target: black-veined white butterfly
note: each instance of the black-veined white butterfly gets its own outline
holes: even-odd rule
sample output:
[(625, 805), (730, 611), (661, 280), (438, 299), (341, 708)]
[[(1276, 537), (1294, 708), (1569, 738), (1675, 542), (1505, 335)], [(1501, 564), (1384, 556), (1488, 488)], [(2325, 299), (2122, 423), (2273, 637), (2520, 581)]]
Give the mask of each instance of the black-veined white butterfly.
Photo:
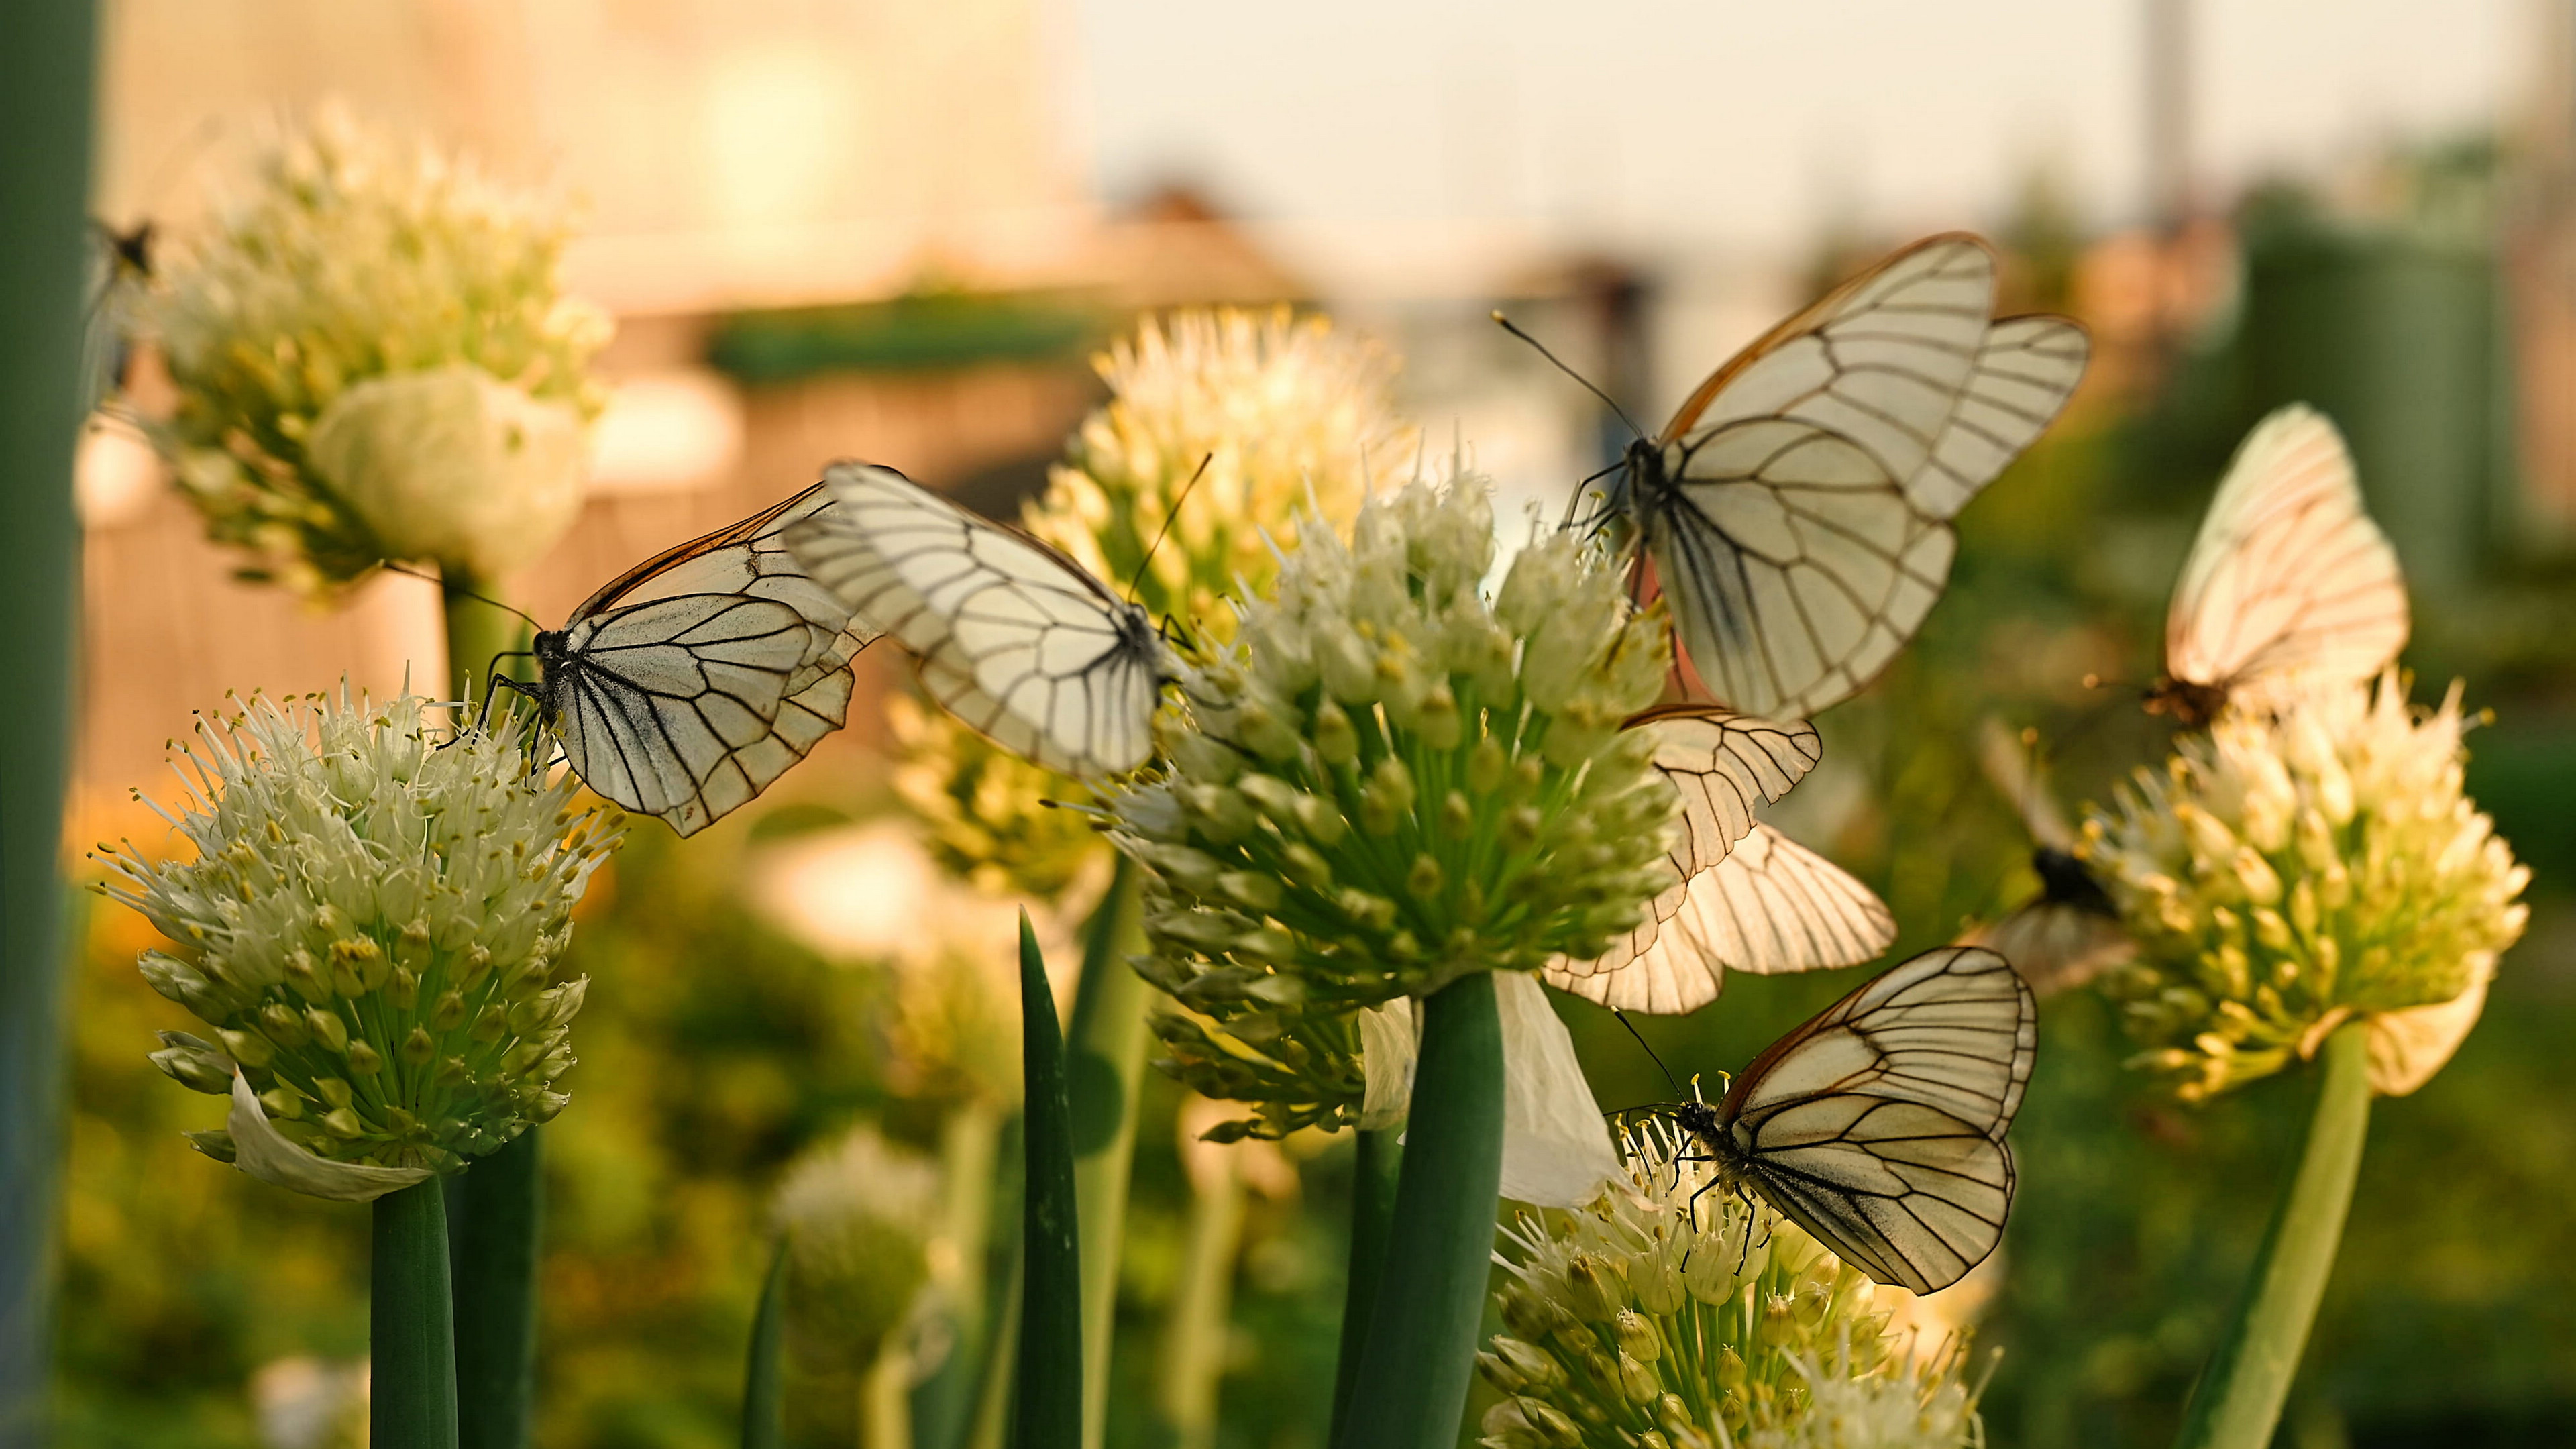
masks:
[(1678, 706), (1652, 710), (1629, 723), (1656, 737), (1655, 764), (1683, 795), (1683, 832), (1667, 859), (1672, 879), (1649, 906), (1649, 919), (1603, 955), (1586, 962), (1557, 962), (1544, 973), (1548, 983), (1616, 1009), (1666, 1015), (1689, 1012), (1717, 998), (1726, 969), (1768, 974), (1854, 965), (1878, 956), (1895, 937), (1894, 917), (1870, 890), (1845, 872), (1754, 817), (1758, 805), (1778, 802), (1821, 758), (1821, 743), (1812, 724), (1769, 721), (1709, 708)]
[(2150, 694), (2148, 708), (2190, 726), (2204, 725), (2233, 699), (2260, 704), (2271, 687), (2302, 677), (2344, 681), (2370, 678), (2394, 660), (2408, 638), (2411, 619), (2394, 548), (2365, 511), (2349, 453), (2333, 424), (2311, 408), (2295, 404), (2273, 411), (2243, 441), (2215, 495), (2177, 583), (2167, 622), (2165, 677)]
[(1979, 238), (1945, 234), (1903, 250), (1778, 326), (1716, 371), (1683, 404), (1659, 437), (1632, 443), (1599, 511), (1637, 549), (1637, 595), (1669, 598), (1681, 657), (1709, 699), (1750, 715), (1806, 718), (1852, 695), (1874, 678), (1918, 628), (1944, 586), (1956, 547), (1949, 521), (2050, 423), (2076, 386), (2090, 351), (2079, 325), (2051, 315), (1992, 319), (1995, 260)]
[(2135, 955), (2136, 945), (2122, 928), (2115, 904), (2076, 849), (2078, 839), (2049, 792), (2044, 773), (2028, 758), (2027, 747), (1997, 720), (1987, 719), (1981, 741), (1981, 760), (1990, 781), (2018, 809), (2033, 841), (2031, 865), (2041, 884), (2039, 895), (1968, 935), (1964, 942), (2000, 953), (2042, 997), (2079, 986)]
[(133, 334), (140, 295), (151, 276), (155, 225), (148, 220), (122, 231), (92, 220), (89, 253), (89, 294), (83, 341), (81, 411), (84, 416), (113, 400), (127, 383), (133, 349)]
[(533, 648), (541, 679), (533, 686), (497, 677), (494, 681), (534, 697), (559, 736), (569, 766), (595, 791), (630, 811), (656, 816), (686, 837), (749, 801), (844, 722), (853, 684), (849, 660), (875, 638), (838, 598), (805, 576), (781, 540), (783, 532), (834, 507), (828, 490), (818, 483), (768, 510), (665, 551), (627, 570), (591, 595), (560, 629), (537, 633)]
[(1929, 1294), (1955, 1283), (1996, 1248), (2014, 1195), (2015, 1173), (2006, 1133), (2022, 1099), (2036, 1049), (2036, 1006), (2028, 985), (1993, 951), (1952, 945), (1925, 952), (1880, 975), (1772, 1044), (1735, 1078), (1718, 1104), (1695, 1100), (1657, 1109), (1690, 1131), (1714, 1168), (1716, 1183), (1756, 1193), (1873, 1280)]
[(785, 542), (810, 574), (872, 628), (897, 637), (917, 657), (925, 686), (946, 708), (1002, 746), (1049, 767), (1077, 775), (1115, 774), (1141, 766), (1152, 752), (1151, 721), (1163, 683), (1177, 675), (1177, 664), (1147, 613), (1049, 546), (1021, 532), (981, 518), (887, 467), (842, 461), (825, 472), (838, 507), (789, 529)]

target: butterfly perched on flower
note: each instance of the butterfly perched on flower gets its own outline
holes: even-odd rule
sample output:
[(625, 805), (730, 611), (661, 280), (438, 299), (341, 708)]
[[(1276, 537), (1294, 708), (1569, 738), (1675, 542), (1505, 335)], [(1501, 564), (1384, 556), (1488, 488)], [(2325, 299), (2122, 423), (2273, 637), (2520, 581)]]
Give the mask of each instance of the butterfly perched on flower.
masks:
[(2165, 676), (2150, 693), (2147, 707), (2190, 728), (2205, 724), (2231, 702), (2261, 704), (2273, 688), (2302, 676), (2355, 682), (2379, 674), (2403, 648), (2411, 628), (2408, 604), (2395, 550), (2365, 510), (2348, 449), (2332, 423), (2315, 410), (2296, 403), (2271, 413), (2250, 432), (2231, 461), (2185, 563), (2167, 615)]
[(1667, 598), (1685, 673), (1713, 703), (1754, 716), (1804, 719), (1856, 693), (1877, 675), (1918, 628), (1943, 589), (1957, 545), (1949, 521), (2052, 421), (2081, 378), (2090, 345), (2077, 323), (2055, 316), (1992, 317), (1996, 263), (1982, 240), (1954, 233), (1909, 246), (1779, 325), (1718, 369), (1685, 401), (1659, 436), (1631, 443), (1592, 519), (1635, 553), (1636, 596)]
[(786, 530), (833, 507), (830, 492), (820, 482), (765, 511), (667, 550), (627, 570), (593, 593), (559, 629), (538, 632), (532, 649), (541, 677), (534, 685), (495, 676), (494, 684), (531, 695), (556, 731), (569, 766), (592, 789), (630, 811), (659, 817), (685, 837), (751, 800), (845, 721), (853, 685), (849, 660), (876, 637), (838, 598), (806, 577), (781, 540)]
[(1017, 530), (980, 517), (885, 466), (840, 461), (826, 470), (825, 482), (838, 506), (801, 520), (786, 532), (786, 543), (805, 570), (872, 630), (896, 636), (916, 657), (925, 686), (951, 712), (1005, 748), (1053, 769), (1088, 776), (1122, 773), (1143, 764), (1152, 752), (1151, 722), (1162, 685), (1176, 675), (1177, 664), (1149, 615), (1053, 548)]
[(2027, 745), (1990, 717), (1981, 732), (1980, 759), (1988, 778), (2021, 815), (2033, 843), (2031, 867), (2040, 882), (2040, 894), (1966, 936), (1963, 943), (1986, 947), (2004, 956), (2041, 997), (2079, 986), (2135, 955), (2135, 944), (2122, 927), (2116, 906), (2078, 850), (2078, 839), (2050, 794), (2043, 772), (2029, 759)]
[(1671, 706), (1649, 711), (1628, 724), (1655, 737), (1654, 764), (1683, 796), (1682, 830), (1667, 858), (1671, 878), (1649, 905), (1649, 918), (1601, 956), (1585, 962), (1557, 961), (1544, 972), (1547, 983), (1615, 1009), (1668, 1015), (1689, 1012), (1716, 998), (1726, 969), (1768, 974), (1855, 965), (1878, 956), (1895, 937), (1894, 917), (1868, 887), (1754, 816), (1758, 806), (1776, 803), (1822, 759), (1818, 733), (1810, 723), (1772, 721), (1705, 707)]
[(132, 334), (141, 297), (152, 276), (156, 224), (146, 220), (124, 230), (93, 220), (90, 224), (88, 298), (83, 339), (81, 409), (84, 415), (109, 403), (128, 383), (134, 347)]
[(1875, 1281), (1926, 1294), (1952, 1285), (1991, 1253), (1999, 1242), (2016, 1184), (2007, 1132), (2024, 1095), (2036, 1049), (2036, 1006), (2030, 989), (1996, 952), (1953, 945), (1928, 951), (1884, 972), (1776, 1041), (1731, 1081), (1720, 1102), (1693, 1100), (1650, 1109), (1687, 1129), (1713, 1169), (1711, 1184), (1757, 1194)]

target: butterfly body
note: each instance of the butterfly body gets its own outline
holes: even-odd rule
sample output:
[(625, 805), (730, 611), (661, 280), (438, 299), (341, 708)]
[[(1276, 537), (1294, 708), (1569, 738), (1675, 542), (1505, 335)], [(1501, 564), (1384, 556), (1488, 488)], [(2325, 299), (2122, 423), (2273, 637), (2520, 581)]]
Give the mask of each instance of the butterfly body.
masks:
[(2067, 850), (2044, 844), (2034, 848), (2031, 864), (2042, 884), (2042, 902), (2065, 906), (2093, 915), (2116, 920), (2118, 912), (2108, 894), (2083, 860)]

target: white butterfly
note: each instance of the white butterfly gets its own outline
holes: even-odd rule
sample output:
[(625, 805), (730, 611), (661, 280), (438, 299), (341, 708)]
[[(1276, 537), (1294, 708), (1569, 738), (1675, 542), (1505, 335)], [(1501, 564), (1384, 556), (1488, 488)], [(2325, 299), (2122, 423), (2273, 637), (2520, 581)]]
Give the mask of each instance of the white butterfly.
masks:
[(1880, 955), (1896, 935), (1893, 916), (1868, 888), (1828, 861), (1753, 818), (1756, 805), (1777, 802), (1821, 759), (1821, 743), (1812, 724), (1775, 722), (1708, 708), (1681, 706), (1652, 710), (1629, 724), (1656, 734), (1655, 764), (1683, 795), (1683, 834), (1667, 860), (1672, 879), (1650, 905), (1651, 918), (1603, 955), (1588, 962), (1556, 962), (1544, 973), (1548, 983), (1616, 1009), (1663, 1014), (1687, 1013), (1716, 998), (1726, 969), (1768, 974), (1854, 965)]
[(156, 227), (148, 220), (122, 231), (94, 220), (90, 224), (88, 301), (83, 340), (81, 410), (84, 415), (114, 402), (127, 383), (133, 351), (133, 331), (144, 290), (152, 276), (152, 253)]
[(1151, 722), (1162, 684), (1177, 675), (1177, 664), (1145, 611), (1039, 540), (974, 515), (887, 467), (842, 461), (824, 475), (839, 507), (788, 530), (786, 543), (809, 573), (873, 628), (898, 637), (917, 657), (925, 685), (950, 711), (1005, 747), (1051, 768), (1082, 775), (1118, 774), (1143, 764), (1151, 753)]
[(2122, 928), (2115, 904), (2076, 850), (2079, 841), (2049, 791), (2044, 774), (2029, 761), (2025, 748), (1999, 720), (1988, 718), (1983, 729), (1980, 759), (1990, 780), (2019, 810), (2033, 841), (2032, 868), (2042, 884), (2040, 894), (1993, 923), (1970, 933), (1963, 942), (1997, 951), (2044, 997), (2085, 984), (2103, 971), (2134, 956), (2136, 945)]
[(537, 633), (533, 649), (542, 675), (535, 686), (495, 680), (533, 696), (557, 731), (570, 767), (595, 791), (631, 811), (659, 817), (685, 837), (747, 802), (844, 722), (853, 684), (848, 661), (877, 635), (853, 619), (846, 605), (803, 575), (780, 538), (791, 525), (829, 512), (831, 496), (818, 484), (761, 513), (673, 548), (627, 570), (584, 601), (561, 629)]
[(2190, 725), (2206, 724), (2231, 699), (2260, 703), (2271, 687), (2300, 676), (2356, 681), (2373, 676), (2392, 662), (2407, 640), (2411, 620), (2394, 548), (2365, 512), (2349, 453), (2331, 421), (2302, 404), (2276, 410), (2248, 433), (2218, 489), (2175, 588), (2166, 630), (2166, 676), (2151, 694), (2148, 707)]
[(1950, 234), (1909, 247), (1787, 320), (1715, 372), (1680, 408), (1659, 438), (1633, 443), (1602, 505), (1639, 551), (1637, 595), (1669, 597), (1682, 657), (1710, 697), (1729, 708), (1760, 716), (1808, 717), (1866, 686), (1914, 633), (1943, 589), (1956, 547), (1948, 521), (2051, 422), (2081, 377), (2090, 346), (2077, 323), (2046, 315), (1993, 320), (1994, 260), (1977, 238)]
[(1873, 1280), (1926, 1294), (1950, 1286), (1994, 1251), (2011, 1204), (2016, 1178), (2006, 1134), (2023, 1096), (2036, 1048), (2036, 1009), (2031, 990), (1996, 953), (1971, 947), (1936, 948), (1890, 969), (1778, 1040), (1735, 1077), (1720, 1103), (1687, 1102), (1660, 1109), (1690, 1131), (1714, 1163), (1715, 1181), (1757, 1193)]

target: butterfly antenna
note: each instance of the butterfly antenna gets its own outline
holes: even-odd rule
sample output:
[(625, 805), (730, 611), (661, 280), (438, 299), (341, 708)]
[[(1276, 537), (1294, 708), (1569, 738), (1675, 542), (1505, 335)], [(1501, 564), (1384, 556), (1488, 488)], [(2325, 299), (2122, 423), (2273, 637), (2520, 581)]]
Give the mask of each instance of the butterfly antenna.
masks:
[(455, 593), (478, 601), (518, 617), (539, 632), (546, 632), (546, 626), (523, 611), (482, 593), (467, 589), (457, 588), (449, 581), (436, 574), (423, 571), (398, 562), (386, 561), (380, 565), (387, 571), (412, 577), (436, 584)]
[(1626, 1012), (1617, 1008), (1611, 1008), (1612, 1013), (1663, 1073), (1678, 1098), (1680, 1091), (1680, 1084), (1667, 1066), (1630, 1020)]
[(1212, 464), (1213, 452), (1203, 455), (1202, 461), (1174, 500), (1152, 542), (1141, 557), (1129, 589), (1131, 603), (1136, 602), (1143, 578), (1153, 556), (1169, 533), (1185, 500)]
[(1516, 325), (1501, 310), (1497, 309), (1490, 314), (1493, 320), (1507, 332), (1530, 346), (1548, 361), (1601, 401), (1642, 441), (1648, 436), (1609, 395), (1564, 362), (1534, 337)]

